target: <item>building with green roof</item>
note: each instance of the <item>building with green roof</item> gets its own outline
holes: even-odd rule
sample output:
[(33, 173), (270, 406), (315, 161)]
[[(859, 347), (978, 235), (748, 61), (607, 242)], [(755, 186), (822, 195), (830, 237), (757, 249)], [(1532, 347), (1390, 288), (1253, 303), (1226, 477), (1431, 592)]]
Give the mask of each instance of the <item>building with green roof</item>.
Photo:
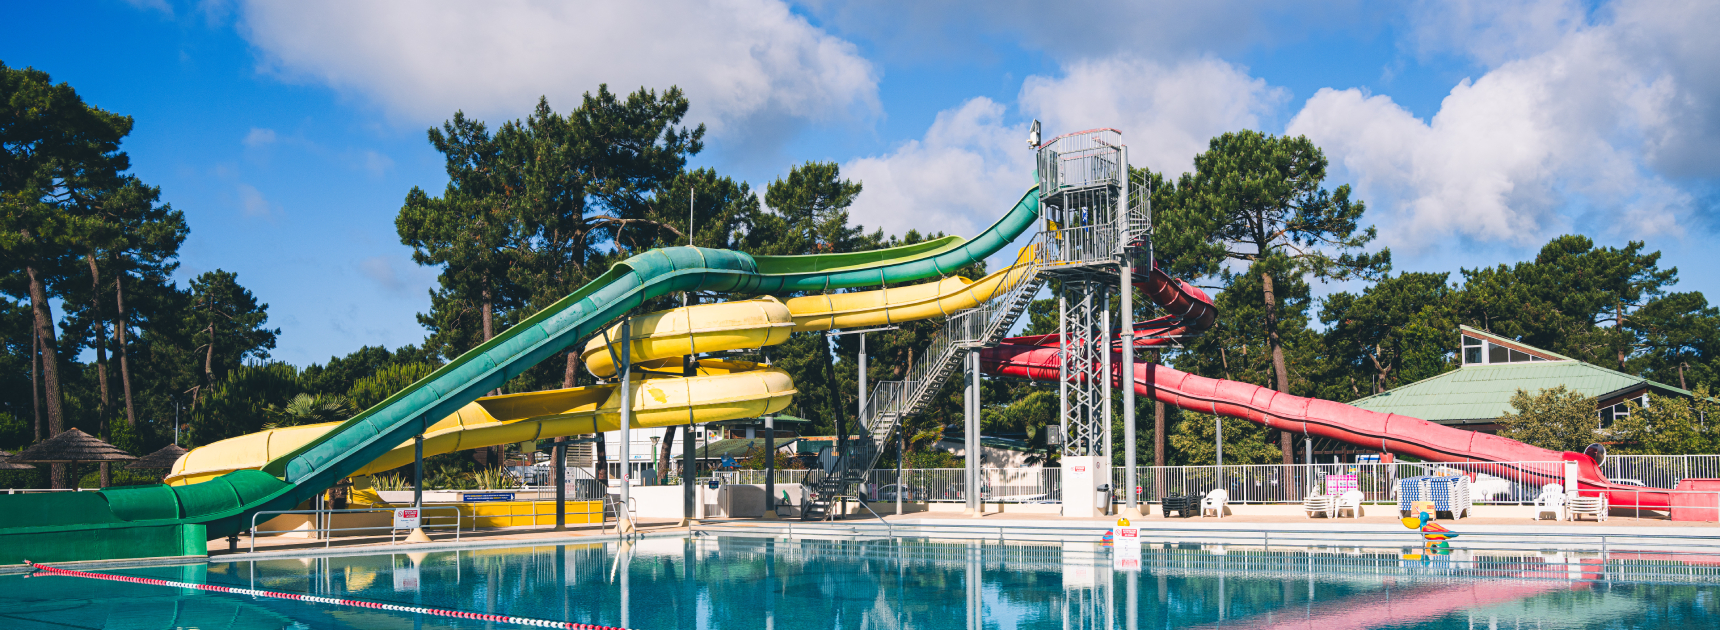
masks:
[(1559, 386), (1596, 399), (1602, 428), (1610, 426), (1614, 419), (1628, 414), (1627, 400), (1646, 405), (1649, 391), (1661, 396), (1693, 396), (1687, 390), (1587, 363), (1462, 325), (1461, 365), (1458, 369), (1351, 402), (1353, 406), (1384, 413), (1392, 413), (1488, 433), (1498, 432), (1497, 418), (1512, 410), (1510, 399), (1519, 389), (1532, 393)]

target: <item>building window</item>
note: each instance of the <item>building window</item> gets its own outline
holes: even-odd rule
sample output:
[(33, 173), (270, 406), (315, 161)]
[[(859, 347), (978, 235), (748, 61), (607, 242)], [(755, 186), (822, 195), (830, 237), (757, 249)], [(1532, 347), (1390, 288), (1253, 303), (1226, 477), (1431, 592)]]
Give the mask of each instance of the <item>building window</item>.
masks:
[(1463, 350), (1463, 364), (1467, 365), (1472, 364), (1480, 364), (1484, 363), (1483, 357), (1484, 347), (1484, 342), (1476, 338), (1465, 335), (1462, 336)]
[(1627, 403), (1634, 402), (1640, 407), (1646, 408), (1648, 404), (1648, 397), (1646, 391), (1637, 397), (1629, 398), (1607, 407), (1603, 407), (1598, 410), (1601, 429), (1611, 428), (1617, 420), (1629, 417), (1630, 409)]
[(1462, 335), (1462, 357), (1464, 365), (1495, 364), (1548, 361), (1548, 359), (1494, 343), (1480, 338)]

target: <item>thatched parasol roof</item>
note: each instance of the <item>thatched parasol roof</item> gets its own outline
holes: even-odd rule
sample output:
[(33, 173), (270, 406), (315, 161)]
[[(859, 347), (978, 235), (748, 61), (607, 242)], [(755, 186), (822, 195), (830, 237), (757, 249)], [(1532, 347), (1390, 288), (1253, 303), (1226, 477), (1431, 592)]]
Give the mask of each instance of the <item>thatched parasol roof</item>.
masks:
[(32, 446), (12, 458), (13, 462), (42, 463), (94, 462), (107, 461), (127, 461), (137, 459), (123, 450), (74, 428)]
[(0, 450), (0, 470), (34, 470), (35, 466), (23, 463), (15, 463), (10, 461), (12, 454), (6, 451)]
[(127, 469), (170, 469), (178, 459), (189, 451), (177, 445), (170, 444), (147, 455), (141, 457), (127, 465)]

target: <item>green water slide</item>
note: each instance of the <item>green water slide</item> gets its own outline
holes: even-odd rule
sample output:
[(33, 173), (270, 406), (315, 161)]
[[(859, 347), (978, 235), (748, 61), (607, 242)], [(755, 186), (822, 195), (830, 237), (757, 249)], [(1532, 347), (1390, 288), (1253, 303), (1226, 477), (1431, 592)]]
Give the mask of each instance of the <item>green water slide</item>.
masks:
[(203, 555), (207, 541), (246, 530), (257, 511), (292, 509), (423, 431), (425, 426), (452, 413), (542, 361), (557, 356), (651, 298), (679, 291), (708, 291), (750, 295), (807, 292), (911, 282), (945, 275), (1001, 250), (1033, 225), (1039, 213), (1036, 189), (1029, 190), (1004, 217), (971, 240), (949, 237), (908, 246), (863, 252), (801, 256), (752, 256), (738, 251), (685, 247), (655, 249), (625, 260), (585, 286), (301, 448), (269, 462), (260, 470), (241, 470), (201, 483), (172, 487), (164, 485), (115, 488), (94, 492), (0, 495), (0, 563), (47, 562), (125, 558)]

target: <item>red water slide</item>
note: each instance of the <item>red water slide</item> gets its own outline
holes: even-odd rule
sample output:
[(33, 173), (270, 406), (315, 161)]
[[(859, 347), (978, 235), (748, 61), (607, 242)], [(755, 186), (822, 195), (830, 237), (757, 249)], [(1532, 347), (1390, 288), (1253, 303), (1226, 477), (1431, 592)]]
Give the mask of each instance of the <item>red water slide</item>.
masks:
[[(1332, 401), (1289, 395), (1252, 384), (1197, 376), (1152, 363), (1139, 362), (1132, 377), (1137, 393), (1186, 410), (1244, 419), (1295, 434), (1329, 438), (1350, 444), (1434, 462), (1501, 462), (1499, 475), (1528, 485), (1564, 483), (1560, 474), (1509, 465), (1515, 462), (1575, 461), (1578, 465), (1579, 489), (1583, 495), (1608, 494), (1610, 506), (1668, 509), (1670, 493), (1608, 482), (1594, 461), (1582, 453), (1552, 451), (1502, 437), (1450, 427), (1407, 416), (1375, 412)], [(1195, 334), (1210, 326), (1217, 313), (1210, 298), (1197, 288), (1154, 268), (1136, 284), (1169, 315), (1134, 325), (1137, 333)], [(1001, 345), (982, 351), (982, 369), (989, 374), (1054, 381), (1059, 378), (1060, 338), (1056, 334), (1005, 339)], [(1163, 336), (1136, 340), (1137, 348), (1167, 343)], [(1113, 359), (1113, 379), (1121, 380), (1121, 360)]]

